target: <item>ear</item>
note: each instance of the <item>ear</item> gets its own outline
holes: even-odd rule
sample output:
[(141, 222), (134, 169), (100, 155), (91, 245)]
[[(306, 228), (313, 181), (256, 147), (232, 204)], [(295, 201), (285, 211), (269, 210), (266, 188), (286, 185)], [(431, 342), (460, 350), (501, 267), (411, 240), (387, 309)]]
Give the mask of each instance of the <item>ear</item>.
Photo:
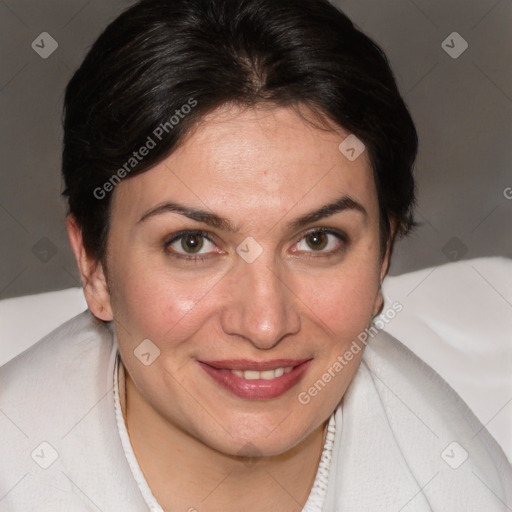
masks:
[(384, 305), (384, 298), (382, 292), (382, 284), (386, 275), (387, 275), (389, 269), (391, 256), (392, 252), (393, 243), (396, 231), (396, 221), (392, 220), (390, 222), (390, 235), (388, 238), (386, 245), (386, 251), (381, 263), (379, 275), (379, 286), (375, 303), (374, 310), (374, 317), (381, 313)]
[(107, 321), (113, 320), (113, 315), (110, 300), (110, 295), (103, 268), (101, 263), (91, 257), (87, 254), (83, 244), (82, 231), (74, 216), (70, 214), (66, 220), (66, 225), (71, 247), (78, 265), (85, 297), (90, 311), (93, 315), (102, 320)]

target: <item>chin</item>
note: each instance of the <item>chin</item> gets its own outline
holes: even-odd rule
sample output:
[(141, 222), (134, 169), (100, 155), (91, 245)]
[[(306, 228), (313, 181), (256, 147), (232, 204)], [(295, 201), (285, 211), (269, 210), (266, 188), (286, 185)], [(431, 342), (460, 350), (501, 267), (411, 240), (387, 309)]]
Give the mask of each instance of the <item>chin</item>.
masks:
[[(314, 425), (309, 429), (305, 428), (307, 424), (306, 420), (300, 427), (296, 419), (292, 420), (289, 415), (284, 417), (280, 417), (265, 423), (259, 418), (260, 425), (249, 424), (243, 425), (243, 420), (232, 419), (228, 425), (236, 425), (236, 430), (228, 427), (220, 432), (222, 438), (203, 440), (217, 451), (233, 456), (254, 458), (278, 456), (292, 449), (315, 430)], [(287, 426), (287, 417), (290, 421)]]

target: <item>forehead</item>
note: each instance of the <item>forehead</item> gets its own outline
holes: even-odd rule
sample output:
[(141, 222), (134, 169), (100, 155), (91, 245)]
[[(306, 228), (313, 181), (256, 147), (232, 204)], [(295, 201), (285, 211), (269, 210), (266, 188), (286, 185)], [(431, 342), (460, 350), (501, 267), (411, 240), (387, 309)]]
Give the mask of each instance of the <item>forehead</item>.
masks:
[(152, 169), (122, 182), (115, 190), (113, 209), (132, 219), (147, 209), (167, 200), (178, 200), (189, 205), (222, 213), (230, 210), (230, 216), (243, 216), (246, 223), (256, 223), (264, 217), (264, 213), (282, 215), (293, 208), (297, 214), (346, 194), (365, 205), (370, 214), (376, 207), (376, 194), (372, 170), (366, 151), (352, 162), (339, 150), (339, 146), (351, 133), (333, 125), (328, 129), (313, 125), (291, 108), (242, 109), (231, 106), (216, 110), (201, 121), (171, 155)]

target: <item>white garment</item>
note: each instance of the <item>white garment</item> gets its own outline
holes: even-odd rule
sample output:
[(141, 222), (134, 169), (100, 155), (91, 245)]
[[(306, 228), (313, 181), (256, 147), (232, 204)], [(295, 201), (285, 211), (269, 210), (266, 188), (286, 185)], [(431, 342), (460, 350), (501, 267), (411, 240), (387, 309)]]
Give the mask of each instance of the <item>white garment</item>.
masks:
[[(323, 512), (347, 512), (504, 511), (512, 508), (512, 470), (501, 449), (463, 402), (440, 377), (390, 335), (380, 332), (368, 345), (357, 373), (335, 414), (343, 412), (343, 427), (336, 430)], [(149, 510), (130, 468), (116, 424), (114, 379), (117, 348), (111, 330), (86, 311), (63, 325), (0, 369), (0, 511), (140, 512)]]
[[(120, 362), (120, 355), (118, 354), (114, 370), (114, 402), (117, 426), (124, 451), (133, 475), (150, 512), (165, 512), (153, 495), (138, 463), (132, 447), (122, 411), (126, 410), (125, 383), (124, 369)], [(307, 501), (301, 512), (321, 512), (325, 499), (329, 470), (332, 457), (332, 450), (337, 426), (341, 425), (341, 407), (330, 416), (324, 445), (315, 479)]]

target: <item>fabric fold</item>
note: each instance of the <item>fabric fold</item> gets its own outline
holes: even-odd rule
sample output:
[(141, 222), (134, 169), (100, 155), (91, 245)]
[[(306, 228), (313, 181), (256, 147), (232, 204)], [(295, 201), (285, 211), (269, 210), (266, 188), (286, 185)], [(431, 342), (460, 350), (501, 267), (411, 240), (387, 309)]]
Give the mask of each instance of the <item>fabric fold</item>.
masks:
[[(438, 375), (395, 338), (382, 331), (368, 343), (359, 369), (333, 416), (339, 426), (332, 437), (332, 451), (322, 512), (416, 512), (449, 510), (453, 512), (482, 511), (503, 512), (512, 510), (512, 469), (500, 447), (462, 400)], [(0, 369), (0, 511), (13, 512), (31, 510), (140, 512), (149, 509), (130, 468), (117, 427), (115, 410), (114, 377), (117, 350), (112, 331), (86, 311), (61, 326)], [(327, 457), (318, 472), (326, 476)]]

